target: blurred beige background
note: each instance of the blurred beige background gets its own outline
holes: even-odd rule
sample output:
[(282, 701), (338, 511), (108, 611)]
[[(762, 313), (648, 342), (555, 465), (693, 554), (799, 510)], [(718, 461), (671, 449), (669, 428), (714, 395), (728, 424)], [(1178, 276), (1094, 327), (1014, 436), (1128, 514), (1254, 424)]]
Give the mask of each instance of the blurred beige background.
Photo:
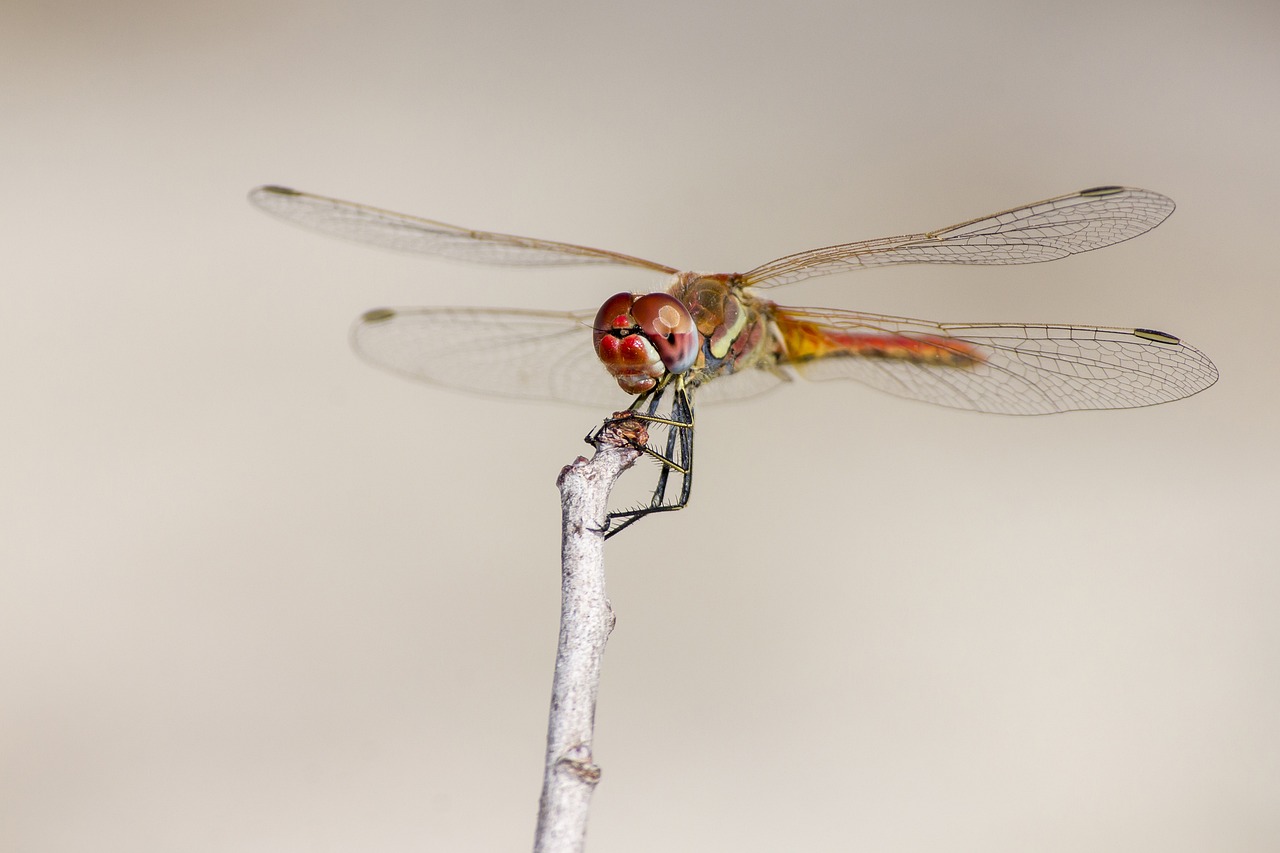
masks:
[(370, 306), (418, 304), (590, 308), (611, 292), (660, 284), (637, 271), (488, 269), (387, 253), (289, 228), (248, 207), (245, 191), (270, 181), (471, 226), (597, 245), (693, 269), (738, 270), (801, 248), (929, 228), (1088, 185), (1125, 182), (1170, 194), (1180, 209), (1163, 227), (1132, 243), (1049, 265), (998, 269), (907, 268), (815, 280), (776, 294), (780, 300), (952, 320), (1023, 320), (1153, 326), (1185, 337), (1215, 358), (1223, 379), (1200, 397), (1153, 409), (1025, 419), (964, 415), (837, 384), (787, 388), (756, 402), (699, 410), (698, 483), (688, 511), (648, 521), (609, 544), (610, 596), (620, 619), (606, 656), (595, 753), (604, 770), (588, 834), (592, 851), (1266, 851), (1280, 847), (1280, 534), (1277, 522), (1276, 213), (1280, 187), (1280, 6), (1258, 2), (810, 3), (52, 3), (9, 0), (0, 14), (3, 282), (0, 595), (0, 846), (5, 851), (494, 851), (531, 845), (558, 615), (558, 504), (554, 478), (604, 412), (493, 401), (412, 385), (358, 363), (344, 341), (349, 321)]

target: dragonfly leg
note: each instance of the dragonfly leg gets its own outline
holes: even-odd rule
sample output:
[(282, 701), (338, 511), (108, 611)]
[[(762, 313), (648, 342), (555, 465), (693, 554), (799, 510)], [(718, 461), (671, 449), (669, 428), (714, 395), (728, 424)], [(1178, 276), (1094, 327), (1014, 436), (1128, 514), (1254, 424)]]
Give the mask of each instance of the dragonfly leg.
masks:
[[(632, 411), (631, 417), (669, 427), (666, 445), (661, 452), (647, 445), (642, 449), (661, 464), (658, 480), (649, 503), (645, 506), (609, 513), (605, 530), (605, 539), (611, 537), (643, 517), (654, 513), (678, 510), (686, 506), (690, 497), (692, 482), (693, 434), (694, 421), (693, 412), (688, 392), (681, 381), (677, 381), (673, 393), (670, 417), (656, 416), (658, 393), (649, 403), (648, 412), (643, 413)], [(674, 501), (668, 502), (667, 493), (670, 477), (673, 472), (681, 477), (680, 495)], [(645, 401), (641, 398), (636, 401), (636, 406)]]

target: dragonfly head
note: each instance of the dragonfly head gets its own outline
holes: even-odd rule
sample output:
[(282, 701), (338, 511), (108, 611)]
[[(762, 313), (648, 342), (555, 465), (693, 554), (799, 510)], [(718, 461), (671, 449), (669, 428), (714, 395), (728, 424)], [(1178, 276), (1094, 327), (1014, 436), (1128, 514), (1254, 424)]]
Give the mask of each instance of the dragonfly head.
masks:
[(676, 298), (666, 293), (635, 294), (622, 292), (604, 302), (595, 319), (593, 337), (596, 354), (624, 392), (640, 395), (654, 388), (665, 374), (684, 374), (695, 363), (702, 340), (687, 308)]

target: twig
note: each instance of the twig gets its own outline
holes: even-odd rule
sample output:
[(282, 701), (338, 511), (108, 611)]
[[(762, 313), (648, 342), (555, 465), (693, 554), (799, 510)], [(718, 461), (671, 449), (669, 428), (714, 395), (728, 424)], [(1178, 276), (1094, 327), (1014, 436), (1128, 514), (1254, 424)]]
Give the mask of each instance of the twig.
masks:
[(535, 853), (579, 853), (584, 849), (589, 800), (601, 773), (592, 756), (593, 727), (602, 655), (615, 618), (606, 597), (603, 552), (608, 496), (618, 476), (635, 462), (647, 440), (643, 422), (625, 419), (609, 421), (595, 438), (596, 453), (590, 461), (581, 457), (562, 471), (558, 480), (562, 501), (562, 611), (549, 720), (545, 773), (534, 846)]

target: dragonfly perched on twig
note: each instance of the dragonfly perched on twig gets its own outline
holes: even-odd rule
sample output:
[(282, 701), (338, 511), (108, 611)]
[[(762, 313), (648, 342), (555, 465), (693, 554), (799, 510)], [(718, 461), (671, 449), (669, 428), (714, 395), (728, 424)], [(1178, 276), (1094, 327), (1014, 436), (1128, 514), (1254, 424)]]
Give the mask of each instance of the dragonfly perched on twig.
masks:
[[(368, 311), (354, 324), (354, 350), (376, 366), (429, 383), (499, 396), (613, 406), (620, 390), (635, 397), (624, 414), (668, 430), (665, 444), (643, 448), (662, 463), (657, 485), (647, 505), (610, 513), (604, 535), (611, 536), (647, 514), (684, 508), (692, 485), (694, 402), (739, 398), (763, 392), (796, 374), (811, 379), (852, 379), (899, 396), (956, 408), (1004, 414), (1037, 414), (1156, 405), (1190, 396), (1214, 384), (1218, 371), (1203, 353), (1173, 335), (1152, 329), (1016, 323), (941, 323), (839, 309), (784, 307), (756, 293), (816, 276), (879, 266), (914, 263), (1007, 265), (1048, 261), (1122, 242), (1152, 229), (1171, 214), (1175, 204), (1163, 195), (1137, 188), (1103, 186), (1070, 193), (931, 231), (831, 246), (784, 256), (743, 273), (696, 273), (607, 250), (464, 228), (275, 186), (253, 189), (250, 200), (268, 213), (319, 231), (384, 247), (482, 263), (517, 265), (611, 264), (642, 268), (667, 276), (666, 291), (615, 294), (597, 311), (563, 312), (527, 309), (383, 308)], [(678, 496), (667, 497), (671, 475), (681, 478)]]

